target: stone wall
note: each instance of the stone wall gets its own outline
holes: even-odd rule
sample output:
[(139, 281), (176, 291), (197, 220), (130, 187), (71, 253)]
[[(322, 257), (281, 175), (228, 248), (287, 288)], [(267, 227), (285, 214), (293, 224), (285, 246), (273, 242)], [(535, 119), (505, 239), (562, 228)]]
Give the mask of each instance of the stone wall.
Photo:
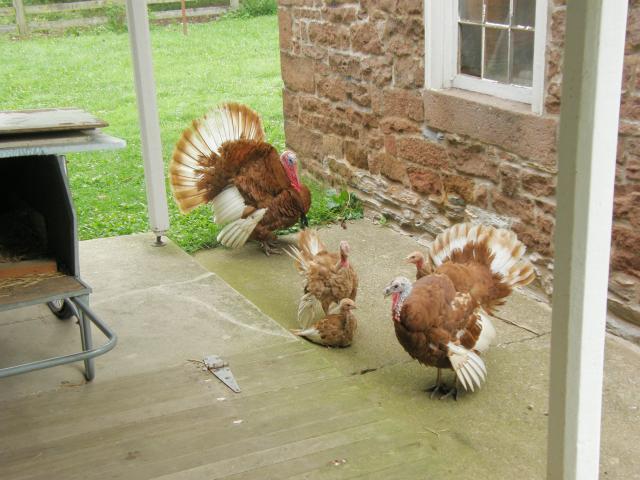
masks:
[[(424, 45), (423, 0), (280, 0), (279, 12), (281, 60), (284, 83), (284, 107), (287, 144), (297, 152), (305, 169), (313, 175), (356, 191), (371, 213), (427, 243), (445, 227), (463, 220), (473, 219), (512, 228), (528, 246), (540, 275), (540, 288), (550, 294), (551, 284), (555, 205), (556, 141), (561, 95), (565, 0), (549, 0), (549, 20), (546, 69), (545, 112), (542, 116), (532, 114), (527, 106), (461, 90), (433, 91), (424, 90)], [(610, 307), (617, 313), (640, 324), (640, 148), (640, 0), (630, 0), (622, 100), (615, 203)]]

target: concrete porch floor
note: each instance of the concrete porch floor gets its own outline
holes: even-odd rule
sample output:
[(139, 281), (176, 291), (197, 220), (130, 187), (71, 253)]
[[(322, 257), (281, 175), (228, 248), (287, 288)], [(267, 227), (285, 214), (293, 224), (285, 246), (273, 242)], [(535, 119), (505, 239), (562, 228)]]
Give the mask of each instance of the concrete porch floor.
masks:
[[(237, 252), (220, 249), (199, 253), (195, 260), (170, 243), (164, 248), (151, 248), (151, 234), (81, 242), (81, 272), (94, 291), (90, 305), (120, 335), (117, 349), (97, 359), (97, 377), (91, 384), (84, 384), (79, 363), (0, 380), (0, 478), (85, 478), (206, 478), (269, 479), (302, 478), (424, 479), (428, 478), (543, 479), (545, 469), (550, 308), (522, 294), (515, 294), (498, 315), (522, 325), (518, 327), (495, 319), (500, 343), (485, 356), (490, 377), (482, 391), (461, 397), (458, 402), (430, 400), (422, 390), (433, 381), (436, 372), (411, 361), (395, 339), (382, 289), (394, 275), (414, 273), (401, 259), (419, 246), (411, 239), (364, 220), (349, 224), (347, 231), (335, 226), (320, 231), (323, 239), (334, 248), (342, 238), (351, 242), (353, 260), (362, 278), (358, 298), (359, 329), (351, 349), (329, 350), (291, 336), (286, 329), (295, 326), (295, 309), (301, 286), (289, 256), (266, 257), (252, 244)], [(639, 433), (640, 429), (640, 351), (630, 344), (611, 336), (607, 338), (601, 478), (640, 479)], [(0, 367), (72, 351), (80, 344), (74, 320), (58, 322), (44, 306), (0, 313)], [(209, 374), (187, 360), (215, 353), (227, 358), (244, 392), (235, 395)], [(102, 338), (94, 331), (94, 343)]]

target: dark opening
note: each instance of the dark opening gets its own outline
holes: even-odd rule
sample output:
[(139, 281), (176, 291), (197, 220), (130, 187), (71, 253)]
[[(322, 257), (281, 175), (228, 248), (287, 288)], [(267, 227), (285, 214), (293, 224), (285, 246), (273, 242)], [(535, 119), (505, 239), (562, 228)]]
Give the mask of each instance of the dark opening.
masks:
[(77, 240), (75, 236), (75, 219), (69, 191), (64, 173), (62, 160), (55, 156), (0, 158), (0, 262), (16, 262), (24, 260), (47, 258), (55, 259), (60, 273), (77, 276)]

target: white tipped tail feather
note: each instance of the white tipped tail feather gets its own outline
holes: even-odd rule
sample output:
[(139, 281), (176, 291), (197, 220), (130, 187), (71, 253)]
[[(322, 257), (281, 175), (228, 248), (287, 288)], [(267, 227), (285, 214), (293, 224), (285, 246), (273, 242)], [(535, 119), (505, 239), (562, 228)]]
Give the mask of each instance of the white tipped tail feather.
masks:
[(214, 108), (203, 117), (194, 121), (191, 127), (183, 132), (175, 147), (169, 169), (170, 181), (175, 200), (183, 213), (187, 213), (199, 205), (212, 200), (209, 190), (210, 186), (210, 179), (215, 176), (215, 162), (218, 157), (219, 148), (225, 142), (243, 139), (260, 141), (264, 141), (264, 133), (259, 115), (254, 111), (246, 106), (235, 103), (227, 103)]
[(319, 331), (315, 328), (306, 328), (304, 329), (296, 329), (290, 330), (293, 334), (304, 337), (314, 342), (318, 343), (322, 343), (322, 338)]
[(243, 198), (238, 190), (235, 186), (230, 186), (225, 189), (212, 200), (212, 206), (214, 213), (214, 222), (219, 225), (223, 225), (241, 218), (246, 205)]
[(259, 115), (254, 111), (243, 105), (235, 103), (228, 103), (221, 105), (210, 111), (203, 117), (193, 122), (193, 126), (194, 130), (198, 131), (211, 151), (217, 153), (221, 145), (228, 141), (243, 139), (263, 141), (264, 137), (264, 133)]
[(307, 257), (316, 255), (327, 248), (324, 244), (319, 238), (316, 230), (307, 229), (300, 232), (298, 240), (299, 245), (301, 249)]
[(300, 298), (298, 309), (298, 322), (301, 328), (306, 329), (325, 316), (325, 314), (320, 301), (315, 296), (310, 293), (306, 293)]
[(437, 267), (450, 260), (456, 261), (456, 257), (461, 256), (464, 250), (475, 260), (486, 263), (493, 273), (499, 275), (502, 283), (510, 287), (526, 285), (535, 279), (535, 273), (533, 267), (529, 261), (523, 258), (526, 248), (517, 238), (516, 234), (510, 231), (489, 226), (461, 223), (450, 228), (438, 235), (431, 246), (429, 254), (432, 264)]
[(311, 229), (305, 229), (300, 232), (298, 236), (298, 247), (291, 246), (287, 254), (294, 259), (296, 268), (303, 275), (307, 273), (314, 256), (321, 252), (326, 250), (326, 247), (319, 238), (316, 231)]
[(481, 308), (479, 311), (481, 330), (480, 334), (476, 343), (473, 348), (479, 352), (482, 353), (488, 350), (495, 340), (497, 334), (495, 328), (492, 323), (488, 315)]
[(298, 307), (298, 322), (302, 329), (308, 328), (316, 322), (328, 315), (341, 313), (339, 304), (333, 303), (329, 306), (328, 312), (325, 314), (321, 303), (312, 293), (305, 293), (300, 299)]
[(447, 346), (449, 359), (458, 379), (464, 388), (473, 392), (476, 387), (480, 388), (482, 384), (486, 379), (487, 372), (483, 360), (474, 352), (459, 345), (449, 342)]
[(247, 218), (235, 220), (224, 227), (217, 236), (217, 241), (225, 246), (233, 249), (241, 247), (246, 242), (258, 223), (259, 223), (268, 209), (264, 208), (255, 211), (250, 215)]
[(291, 257), (294, 261), (295, 266), (301, 275), (305, 275), (308, 271), (309, 265), (309, 260), (305, 258), (301, 250), (294, 246), (290, 246), (289, 249), (284, 249), (285, 253)]

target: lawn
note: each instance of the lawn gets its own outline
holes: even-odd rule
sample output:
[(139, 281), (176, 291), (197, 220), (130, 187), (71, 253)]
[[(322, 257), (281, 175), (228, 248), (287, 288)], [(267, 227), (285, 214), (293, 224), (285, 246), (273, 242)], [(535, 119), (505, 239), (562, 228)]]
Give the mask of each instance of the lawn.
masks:
[[(78, 215), (81, 239), (120, 235), (148, 230), (145, 188), (133, 77), (127, 33), (96, 31), (73, 36), (37, 36), (21, 42), (0, 36), (0, 54), (4, 68), (0, 91), (0, 110), (71, 106), (82, 108), (109, 122), (106, 132), (127, 140), (127, 148), (114, 152), (68, 155), (71, 187)], [(165, 167), (182, 130), (209, 108), (223, 101), (235, 101), (248, 104), (261, 114), (267, 138), (279, 151), (284, 148), (284, 138), (277, 19), (276, 15), (251, 18), (225, 18), (217, 22), (189, 25), (189, 36), (183, 36), (180, 25), (152, 27), (153, 56)], [(218, 227), (212, 223), (210, 209), (204, 206), (186, 216), (180, 215), (173, 201), (169, 198), (171, 226), (169, 236), (188, 252), (214, 245)], [(314, 191), (314, 209), (310, 216), (313, 223), (331, 220), (341, 211), (344, 198), (335, 200), (326, 195), (322, 186), (306, 180)]]

